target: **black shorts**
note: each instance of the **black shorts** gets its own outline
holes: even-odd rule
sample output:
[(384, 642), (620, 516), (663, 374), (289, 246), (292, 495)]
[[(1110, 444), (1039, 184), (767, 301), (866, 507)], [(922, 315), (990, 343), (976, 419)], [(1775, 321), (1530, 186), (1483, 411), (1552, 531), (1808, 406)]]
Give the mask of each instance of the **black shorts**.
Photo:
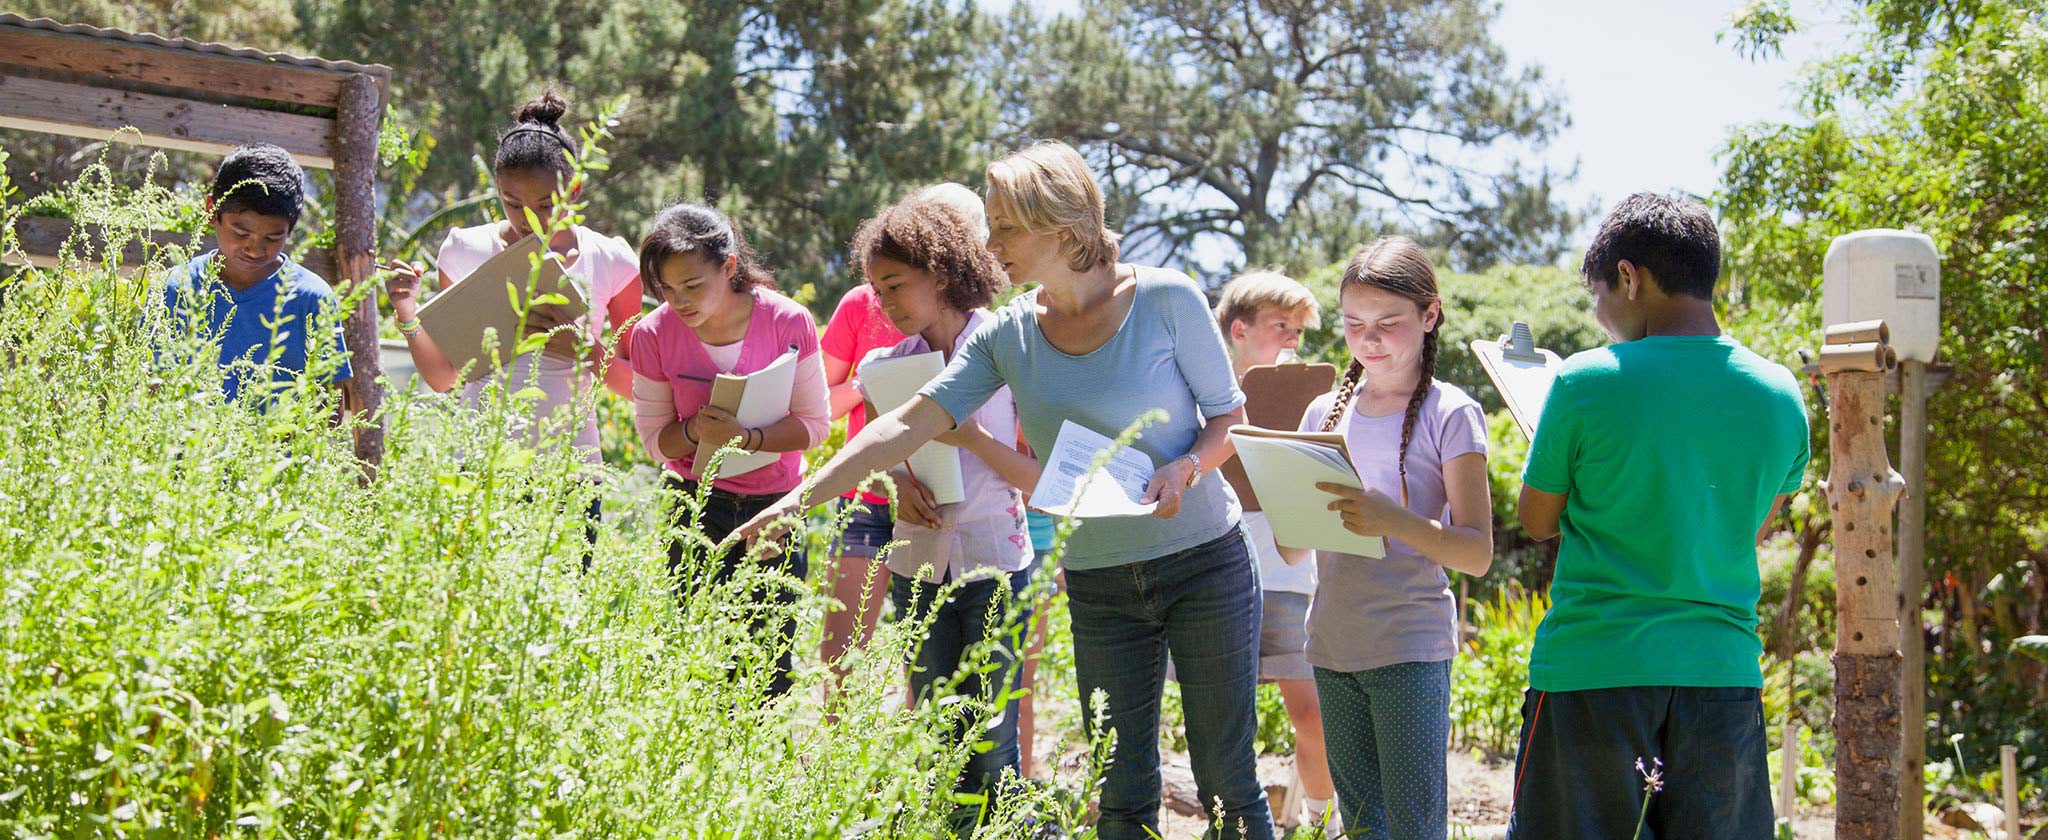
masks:
[[(1642, 837), (1663, 840), (1770, 840), (1774, 826), (1760, 690), (1740, 687), (1625, 687), (1563, 692), (1525, 691), (1509, 840), (1632, 840), (1642, 818)], [(1650, 793), (1645, 816), (1646, 772), (1658, 775), (1658, 789)]]

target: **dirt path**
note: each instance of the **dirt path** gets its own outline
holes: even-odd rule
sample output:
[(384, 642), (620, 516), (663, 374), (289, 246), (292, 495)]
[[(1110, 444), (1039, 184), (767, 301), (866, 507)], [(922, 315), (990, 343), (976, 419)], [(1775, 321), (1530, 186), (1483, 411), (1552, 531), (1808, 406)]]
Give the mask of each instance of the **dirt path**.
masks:
[[(1513, 763), (1508, 760), (1488, 760), (1463, 751), (1452, 750), (1446, 755), (1452, 840), (1498, 840), (1505, 837), (1513, 788)], [(1193, 783), (1185, 753), (1166, 751), (1161, 754), (1169, 807), (1162, 809), (1160, 829), (1164, 840), (1187, 840), (1200, 837), (1205, 823), (1201, 817), (1178, 811), (1170, 805), (1174, 799), (1193, 800)], [(1797, 840), (1826, 840), (1833, 837), (1833, 809), (1803, 808), (1793, 823)], [(1292, 757), (1270, 754), (1259, 757), (1260, 781), (1270, 787), (1287, 783), (1292, 774)], [(1037, 755), (1046, 756), (1055, 745), (1050, 734), (1039, 742)], [(1930, 825), (1930, 837), (1962, 836), (1941, 831), (1947, 826)], [(1305, 831), (1295, 831), (1293, 837), (1312, 836)]]

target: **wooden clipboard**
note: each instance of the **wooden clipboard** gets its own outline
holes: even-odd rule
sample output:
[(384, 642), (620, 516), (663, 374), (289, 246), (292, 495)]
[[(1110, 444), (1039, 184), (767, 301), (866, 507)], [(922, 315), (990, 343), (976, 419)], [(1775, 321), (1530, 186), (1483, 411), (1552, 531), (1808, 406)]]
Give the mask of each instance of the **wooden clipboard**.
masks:
[(1470, 345), (1525, 437), (1532, 440), (1553, 382), (1563, 361), (1555, 352), (1536, 347), (1528, 325), (1519, 321), (1513, 323), (1510, 333), (1499, 341), (1473, 340)]
[[(1247, 370), (1240, 387), (1246, 395), (1247, 425), (1291, 433), (1295, 431), (1310, 404), (1318, 397), (1332, 389), (1337, 377), (1337, 367), (1326, 363), (1287, 363), (1289, 364), (1256, 366)], [(1234, 456), (1221, 465), (1222, 474), (1236, 492), (1244, 511), (1262, 511), (1250, 480), (1241, 461)]]
[[(581, 323), (590, 309), (580, 289), (566, 276), (561, 260), (548, 252), (544, 241), (537, 235), (530, 235), (493, 256), (423, 304), (417, 313), (421, 326), (459, 372), (467, 367), (466, 381), (474, 381), (495, 372), (501, 364), (509, 364), (516, 354), (520, 317), (511, 297), (516, 295), (520, 303), (529, 305), (534, 297), (560, 293), (569, 303), (539, 305), (553, 308), (563, 323)], [(569, 343), (556, 336), (545, 351), (561, 355)], [(537, 275), (532, 262), (536, 255), (544, 255)], [(487, 331), (495, 334), (487, 347)]]

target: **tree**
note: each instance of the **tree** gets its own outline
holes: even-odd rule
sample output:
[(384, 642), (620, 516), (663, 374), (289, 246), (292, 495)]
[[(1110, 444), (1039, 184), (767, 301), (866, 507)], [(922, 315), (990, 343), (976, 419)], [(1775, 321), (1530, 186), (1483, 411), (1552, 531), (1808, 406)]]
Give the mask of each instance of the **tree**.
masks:
[(614, 132), (613, 168), (592, 187), (590, 216), (599, 226), (637, 240), (638, 225), (670, 200), (710, 200), (736, 215), (789, 291), (810, 283), (829, 296), (850, 282), (842, 253), (857, 224), (881, 205), (926, 182), (973, 177), (984, 155), (995, 106), (969, 68), (987, 28), (979, 15), (938, 0), (751, 2), (728, 0), (681, 5), (645, 0), (600, 3), (589, 0), (435, 0), (398, 6), (365, 0), (299, 0), (309, 45), (394, 66), (401, 111), (436, 135), (443, 148), (474, 153), (436, 157), (420, 184), (442, 204), (450, 191), (473, 190), (509, 109), (552, 82), (581, 104), (570, 118), (593, 115), (597, 103), (624, 94), (631, 103)]
[(1088, 0), (1079, 16), (1025, 26), (1004, 81), (1017, 135), (1065, 138), (1081, 144), (1103, 171), (1133, 250), (1154, 249), (1186, 258), (1195, 241), (1217, 237), (1241, 250), (1246, 263), (1312, 268), (1374, 232), (1394, 227), (1425, 235), (1466, 266), (1513, 258), (1547, 263), (1580, 218), (1549, 195), (1558, 174), (1506, 165), (1486, 169), (1472, 160), (1544, 143), (1567, 119), (1537, 70), (1512, 68), (1487, 31), (1493, 12), (1480, 0), (1333, 0)]
[[(2048, 672), (2007, 652), (2010, 640), (2048, 624), (2048, 478), (2041, 469), (2044, 441), (2048, 441), (2048, 277), (2048, 219), (2037, 196), (2048, 194), (2048, 64), (2048, 9), (2028, 0), (1866, 0), (1856, 14), (1857, 36), (1841, 53), (1814, 66), (1804, 78), (1799, 117), (1789, 122), (1748, 126), (1735, 133), (1724, 153), (1723, 187), (1717, 196), (1729, 242), (1731, 320), (1747, 341), (1786, 362), (1789, 346), (1817, 347), (1822, 259), (1832, 237), (1869, 227), (1913, 228), (1932, 237), (1943, 257), (1941, 359), (1954, 367), (1953, 377), (1930, 398), (1927, 553), (1932, 591), (1916, 595), (1942, 618), (1928, 632), (1930, 685), (1942, 697), (1928, 705), (1940, 721), (1929, 729), (1930, 756), (1947, 749), (1940, 734), (1960, 733), (1976, 767), (2002, 742), (2038, 752), (2048, 738)], [(1737, 40), (1752, 54), (1771, 55), (1775, 38), (1791, 28), (1781, 14), (1750, 14)]]

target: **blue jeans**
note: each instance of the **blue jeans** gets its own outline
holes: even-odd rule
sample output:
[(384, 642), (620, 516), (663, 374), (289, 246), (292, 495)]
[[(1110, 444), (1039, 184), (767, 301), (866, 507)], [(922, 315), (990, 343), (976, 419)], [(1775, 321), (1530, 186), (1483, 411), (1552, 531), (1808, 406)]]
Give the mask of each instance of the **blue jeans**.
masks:
[(1351, 673), (1315, 667), (1318, 700), (1324, 719), (1324, 740), (1345, 828), (1355, 836), (1375, 840), (1443, 840), (1447, 832), (1447, 745), (1450, 727), (1449, 711), (1451, 660), (1400, 663)]
[[(951, 694), (994, 700), (1000, 693), (1014, 692), (1021, 684), (1020, 652), (1027, 646), (1031, 618), (1029, 605), (1018, 604), (1022, 615), (1005, 636), (1004, 613), (1012, 596), (1029, 584), (1029, 569), (993, 579), (974, 579), (956, 588), (944, 603), (933, 605), (943, 586), (891, 573), (891, 599), (904, 621), (931, 621), (926, 637), (913, 658), (910, 678), (911, 690), (921, 703), (933, 701), (935, 685), (951, 683)], [(994, 745), (989, 750), (970, 757), (958, 786), (961, 791), (995, 791), (1005, 769), (1021, 777), (1017, 699), (1013, 696), (1002, 708), (999, 718), (987, 725), (982, 738)], [(989, 664), (996, 669), (988, 672), (961, 669), (962, 660), (976, 644), (1001, 635)], [(961, 721), (954, 737), (965, 738), (971, 721)], [(1001, 685), (986, 677), (1000, 674)]]
[[(1200, 800), (1212, 808), (1220, 798), (1223, 825), (1209, 837), (1269, 840), (1275, 835), (1264, 791), (1258, 780), (1254, 742), (1257, 724), (1255, 702), (1262, 599), (1255, 567), (1239, 528), (1210, 543), (1158, 558), (1102, 569), (1065, 571), (1074, 644), (1078, 687), (1085, 705), (1097, 688), (1106, 692), (1109, 724), (1117, 740), (1100, 796), (1099, 837), (1103, 840), (1136, 840), (1157, 836), (1162, 783), (1158, 747), (1161, 697), (1169, 648), (1181, 687), (1191, 765)], [(1083, 716), (1093, 737), (1093, 711)]]

